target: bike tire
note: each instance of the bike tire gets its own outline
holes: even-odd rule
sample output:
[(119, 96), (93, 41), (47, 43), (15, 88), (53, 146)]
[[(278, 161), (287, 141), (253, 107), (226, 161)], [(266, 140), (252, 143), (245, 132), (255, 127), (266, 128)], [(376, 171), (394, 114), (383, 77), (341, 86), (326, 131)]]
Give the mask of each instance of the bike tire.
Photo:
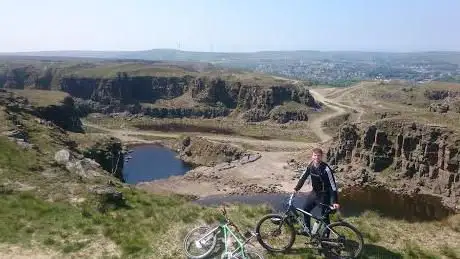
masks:
[(199, 231), (203, 231), (203, 234), (209, 232), (212, 228), (208, 226), (200, 226), (191, 230), (186, 236), (183, 243), (185, 253), (188, 259), (201, 259), (205, 258), (211, 254), (216, 246), (217, 242), (217, 232), (213, 233), (212, 242), (209, 248), (202, 253), (198, 255), (192, 255), (189, 250), (188, 242), (191, 237), (194, 233)]
[(284, 220), (285, 223), (288, 227), (290, 233), (289, 238), (287, 245), (280, 249), (277, 249), (272, 247), (264, 242), (260, 234), (260, 228), (263, 222), (267, 220), (276, 219), (283, 220), (284, 216), (283, 216), (279, 214), (267, 214), (259, 220), (256, 226), (255, 233), (256, 231), (256, 236), (259, 243), (259, 244), (267, 250), (273, 252), (283, 252), (289, 250), (293, 245), (295, 241), (296, 235), (293, 225), (285, 221)]
[[(329, 228), (334, 229), (334, 227), (338, 227), (338, 226), (347, 228), (354, 232), (358, 238), (359, 245), (357, 250), (355, 251), (351, 257), (339, 257), (342, 258), (349, 258), (351, 259), (358, 258), (361, 254), (363, 250), (364, 244), (364, 240), (362, 235), (360, 231), (352, 225), (344, 221), (338, 221), (340, 222), (335, 222), (328, 225)], [(326, 231), (324, 231), (322, 235), (322, 238), (327, 238), (326, 235)], [(334, 254), (334, 256), (338, 256), (340, 255)]]
[(264, 257), (260, 254), (254, 251), (249, 251), (246, 253), (246, 257), (249, 259), (264, 259)]

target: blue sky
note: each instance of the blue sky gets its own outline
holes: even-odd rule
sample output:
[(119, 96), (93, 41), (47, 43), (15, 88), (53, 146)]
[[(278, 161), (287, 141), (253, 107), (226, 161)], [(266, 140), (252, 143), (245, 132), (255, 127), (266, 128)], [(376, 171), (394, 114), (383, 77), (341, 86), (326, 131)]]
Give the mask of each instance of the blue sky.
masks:
[(371, 51), (399, 51), (460, 50), (460, 0), (257, 0), (38, 0), (0, 0), (0, 52), (51, 50), (139, 50), (158, 48), (178, 48), (183, 50), (206, 51), (229, 51), (294, 50), (348, 50)]

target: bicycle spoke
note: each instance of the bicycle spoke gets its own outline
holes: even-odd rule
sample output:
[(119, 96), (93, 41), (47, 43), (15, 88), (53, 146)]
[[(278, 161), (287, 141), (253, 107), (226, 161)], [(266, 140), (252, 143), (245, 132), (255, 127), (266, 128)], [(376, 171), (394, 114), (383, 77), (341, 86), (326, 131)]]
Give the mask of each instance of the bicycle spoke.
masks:
[(321, 240), (321, 246), (329, 252), (336, 256), (348, 258), (355, 258), (359, 254), (362, 249), (363, 243), (362, 236), (354, 229), (346, 224), (336, 223), (330, 228), (333, 230), (328, 232), (330, 233), (325, 232)]

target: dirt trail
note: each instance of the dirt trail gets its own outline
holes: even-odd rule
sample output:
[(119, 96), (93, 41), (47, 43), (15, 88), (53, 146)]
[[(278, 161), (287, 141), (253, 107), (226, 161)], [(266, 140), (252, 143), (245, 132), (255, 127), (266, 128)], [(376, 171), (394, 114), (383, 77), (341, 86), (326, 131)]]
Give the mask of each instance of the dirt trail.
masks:
[(331, 99), (328, 99), (314, 89), (309, 89), (310, 92), (316, 100), (323, 103), (330, 108), (336, 112), (323, 115), (319, 117), (311, 122), (310, 126), (313, 131), (320, 138), (321, 142), (326, 142), (333, 138), (332, 136), (326, 133), (323, 129), (322, 124), (326, 121), (340, 115), (347, 113), (346, 109), (350, 109), (354, 110), (354, 108), (337, 102)]
[[(282, 149), (291, 150), (297, 150), (311, 147), (312, 143), (283, 140), (261, 140), (242, 137), (211, 134), (195, 133), (183, 133), (190, 135), (198, 135), (204, 137), (209, 140), (226, 143), (248, 144), (253, 146)], [(142, 136), (146, 136), (164, 138), (177, 138), (181, 136), (181, 133), (169, 133), (139, 130), (117, 129), (111, 129), (98, 125), (86, 122), (83, 122), (83, 125), (107, 132), (123, 141), (130, 143), (153, 143), (153, 141), (142, 139)]]

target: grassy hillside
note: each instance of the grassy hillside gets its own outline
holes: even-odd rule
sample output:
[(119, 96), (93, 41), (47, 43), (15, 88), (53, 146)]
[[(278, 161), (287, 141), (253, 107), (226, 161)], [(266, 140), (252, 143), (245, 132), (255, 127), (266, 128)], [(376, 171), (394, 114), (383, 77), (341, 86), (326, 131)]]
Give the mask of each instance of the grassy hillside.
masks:
[[(19, 112), (8, 112), (1, 106), (0, 111), (0, 120), (4, 122), (0, 127), (0, 203), (0, 258), (21, 258), (20, 256), (41, 258), (183, 258), (181, 244), (184, 236), (192, 227), (203, 224), (216, 222), (220, 217), (218, 209), (197, 206), (186, 197), (174, 195), (168, 196), (154, 195), (121, 183), (106, 172), (91, 178), (83, 177), (68, 170), (54, 161), (54, 153), (63, 148), (79, 151), (84, 148), (82, 142), (95, 136), (89, 136), (85, 138), (85, 134), (69, 134), (54, 127), (39, 123), (33, 116)], [(346, 218), (363, 232), (366, 242), (365, 252), (363, 258), (460, 258), (457, 242), (460, 238), (460, 219), (458, 215), (439, 222), (425, 222), (413, 223), (382, 217), (370, 211), (355, 217)], [(234, 205), (229, 210), (230, 216), (243, 230), (254, 227), (258, 219), (269, 210), (264, 206)], [(285, 254), (267, 254), (265, 258), (317, 258), (316, 253), (303, 248), (303, 239), (299, 238), (293, 250)], [(4, 133), (17, 126), (21, 126), (33, 148), (25, 148), (9, 140)], [(97, 195), (92, 191), (96, 187), (111, 188), (122, 193), (125, 200), (116, 202), (104, 196)]]
[(208, 63), (181, 61), (159, 61), (125, 60), (106, 60), (74, 58), (53, 58), (53, 59), (26, 57), (4, 57), (0, 56), (0, 87), (9, 76), (13, 76), (21, 81), (24, 81), (28, 87), (37, 87), (37, 80), (51, 80), (51, 84), (56, 88), (60, 78), (66, 77), (105, 78), (113, 78), (121, 76), (125, 73), (130, 77), (139, 76), (152, 76), (171, 77), (194, 76), (199, 76), (220, 77), (226, 80), (233, 81), (238, 81), (244, 84), (264, 86), (283, 85), (291, 82), (265, 74), (245, 71), (239, 69), (225, 68)]

